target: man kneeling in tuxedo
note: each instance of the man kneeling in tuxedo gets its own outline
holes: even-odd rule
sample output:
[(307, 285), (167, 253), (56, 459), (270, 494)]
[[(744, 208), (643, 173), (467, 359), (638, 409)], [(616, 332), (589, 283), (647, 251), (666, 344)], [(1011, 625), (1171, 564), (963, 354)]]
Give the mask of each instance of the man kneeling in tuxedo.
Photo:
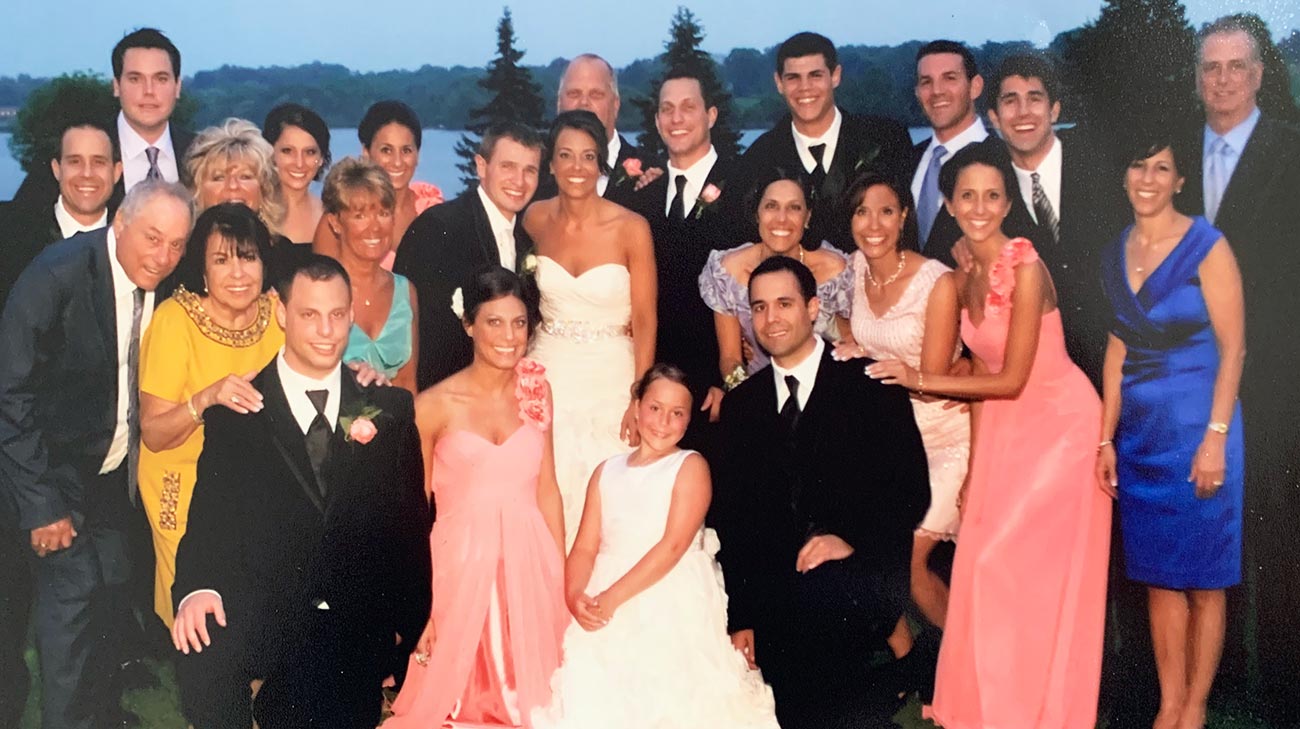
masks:
[[(196, 729), (248, 728), (254, 718), (262, 729), (293, 727), (374, 728), (380, 719), (382, 683), (405, 663), (425, 624), (430, 606), (429, 508), (423, 490), (423, 467), (411, 396), (399, 387), (362, 388), (341, 361), (351, 325), (351, 289), (347, 274), (336, 261), (317, 254), (287, 273), (276, 286), (281, 298), (275, 313), (285, 333), (285, 348), (251, 383), (263, 397), (243, 415), (225, 407), (209, 408), (187, 533), (179, 546), (174, 597), (178, 602), (173, 637), (179, 651), (178, 676), (186, 716)], [(264, 680), (255, 700), (250, 703), (250, 680)]]
[(906, 390), (872, 381), (863, 374), (863, 361), (835, 362), (825, 342), (812, 333), (819, 307), (813, 273), (794, 259), (778, 256), (763, 261), (750, 276), (749, 293), (756, 337), (773, 361), (724, 397), (721, 418), (723, 445), (715, 479), (715, 523), (723, 546), (719, 555), (729, 596), (728, 619), (733, 642), (774, 688), (779, 721), (785, 729), (882, 726), (896, 708), (897, 683), (872, 670), (873, 654), (886, 650), (886, 641), (907, 605), (912, 532), (929, 507), (928, 464)]

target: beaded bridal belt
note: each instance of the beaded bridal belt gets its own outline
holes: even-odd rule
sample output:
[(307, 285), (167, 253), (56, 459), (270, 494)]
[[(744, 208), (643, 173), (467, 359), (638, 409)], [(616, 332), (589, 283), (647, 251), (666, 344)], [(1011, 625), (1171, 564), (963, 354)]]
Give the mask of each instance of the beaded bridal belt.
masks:
[(585, 321), (561, 320), (546, 320), (541, 323), (541, 329), (549, 335), (573, 340), (579, 342), (588, 342), (604, 339), (630, 336), (631, 328), (629, 324), (613, 325), (598, 325)]

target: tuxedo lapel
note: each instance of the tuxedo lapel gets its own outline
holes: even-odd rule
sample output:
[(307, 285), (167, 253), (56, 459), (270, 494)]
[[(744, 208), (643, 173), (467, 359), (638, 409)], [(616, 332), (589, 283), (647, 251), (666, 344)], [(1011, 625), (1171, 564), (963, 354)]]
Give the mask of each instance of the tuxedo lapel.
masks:
[(325, 506), (314, 478), (305, 444), (305, 437), (291, 411), (277, 369), (277, 361), (273, 361), (262, 373), (263, 385), (258, 389), (263, 393), (264, 403), (263, 416), (267, 419), (272, 443), (292, 474), (298, 487), (316, 509), (323, 513)]
[(500, 265), (500, 255), (497, 249), (495, 236), (480, 197), (476, 189), (471, 189), (465, 193), (472, 215), (473, 235), (484, 261), (493, 264)]

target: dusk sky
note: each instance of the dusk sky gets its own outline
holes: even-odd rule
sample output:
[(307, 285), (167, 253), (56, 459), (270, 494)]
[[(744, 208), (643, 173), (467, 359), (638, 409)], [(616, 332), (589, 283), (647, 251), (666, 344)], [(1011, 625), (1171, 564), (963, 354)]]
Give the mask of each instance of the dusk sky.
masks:
[[(183, 51), (183, 75), (228, 64), (247, 66), (295, 65), (316, 60), (346, 65), (355, 70), (413, 69), (423, 65), (483, 65), (495, 51), (495, 25), (506, 3), (456, 0), (393, 0), (372, 4), (346, 0), (295, 1), (231, 0), (217, 3), (62, 0), (50, 2), (15, 0), (5, 9), (0, 30), (0, 75), (48, 76), (81, 69), (109, 75), (109, 49), (127, 31), (147, 24), (163, 29)], [(622, 2), (586, 0), (516, 0), (510, 3), (520, 47), (527, 51), (525, 63), (540, 64), (586, 51), (601, 53), (617, 66), (661, 52), (672, 14), (680, 3), (692, 8), (706, 29), (705, 49), (722, 54), (735, 47), (767, 48), (800, 29), (822, 32), (839, 44), (894, 44), (908, 40), (947, 37), (978, 44), (986, 40), (1027, 39), (1043, 45), (1056, 34), (1098, 17), (1102, 0), (931, 0), (921, 3), (878, 0), (715, 0)], [(1300, 3), (1295, 0), (1184, 0), (1194, 27), (1229, 12), (1257, 12), (1279, 37), (1300, 26)]]

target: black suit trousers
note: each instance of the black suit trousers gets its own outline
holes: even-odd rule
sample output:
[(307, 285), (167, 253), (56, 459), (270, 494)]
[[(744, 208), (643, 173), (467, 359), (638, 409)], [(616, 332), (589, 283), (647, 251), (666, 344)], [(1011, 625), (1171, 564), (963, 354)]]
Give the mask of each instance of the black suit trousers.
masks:
[(132, 636), (123, 628), (133, 622), (128, 587), (132, 575), (127, 545), (134, 512), (127, 491), (124, 465), (109, 474), (85, 477), (85, 502), (74, 510), (74, 525), (78, 533), (70, 548), (38, 558), (33, 552), (29, 558), (36, 586), (36, 607), (34, 616), (41, 669), (44, 725), (88, 729), (116, 709), (120, 694), (114, 680), (116, 666), (139, 647), (125, 644)]
[(26, 555), (31, 551), (27, 532), (20, 532), (8, 518), (2, 518), (0, 523), (0, 575), (4, 576), (5, 585), (0, 592), (0, 676), (5, 677), (0, 682), (0, 727), (16, 727), (20, 725), (30, 687), (30, 678), (24, 658), (28, 627), (31, 612), (32, 582)]
[(827, 562), (811, 571), (792, 578), (789, 612), (780, 625), (755, 628), (757, 662), (774, 691), (779, 723), (787, 729), (880, 726), (876, 721), (892, 713), (893, 705), (888, 694), (890, 686), (873, 686), (872, 669), (876, 652), (888, 649), (886, 642), (909, 603), (907, 567), (880, 569), (852, 556), (847, 559)]
[[(382, 699), (379, 679), (366, 675), (365, 667), (374, 664), (361, 659), (366, 641), (347, 629), (347, 619), (329, 610), (307, 610), (275, 627), (263, 611), (240, 608), (244, 601), (234, 597), (223, 602), (228, 624), (223, 629), (209, 616), (208, 629), (213, 642), (200, 653), (193, 651), (177, 658), (177, 675), (185, 718), (197, 729), (247, 729), (255, 719), (260, 729), (371, 729), (379, 724)], [(256, 679), (264, 681), (254, 701), (250, 684)], [(311, 646), (304, 645), (310, 635)]]

